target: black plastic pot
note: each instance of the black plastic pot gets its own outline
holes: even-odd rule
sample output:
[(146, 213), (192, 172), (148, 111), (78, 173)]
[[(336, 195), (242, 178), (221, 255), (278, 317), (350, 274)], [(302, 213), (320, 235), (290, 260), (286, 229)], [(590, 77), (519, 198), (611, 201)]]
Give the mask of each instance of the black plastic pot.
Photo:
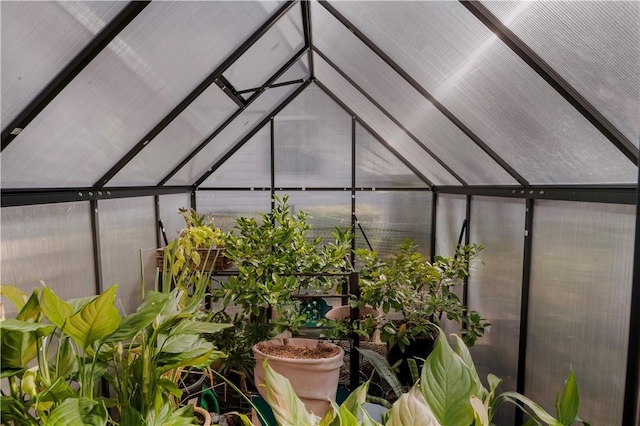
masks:
[(196, 403), (194, 404), (200, 406), (199, 401), (202, 394), (203, 387), (207, 378), (207, 376), (201, 372), (191, 372), (184, 378), (179, 388), (182, 392), (181, 402), (185, 404), (191, 402)]
[(387, 360), (392, 366), (401, 359), (402, 361), (399, 366), (399, 371), (397, 375), (400, 381), (403, 386), (411, 386), (414, 382), (412, 378), (407, 359), (413, 358), (417, 360), (418, 370), (420, 372), (423, 362), (433, 350), (436, 340), (432, 338), (423, 338), (414, 340), (410, 344), (405, 346), (405, 350), (403, 353), (397, 344), (390, 348), (387, 353)]

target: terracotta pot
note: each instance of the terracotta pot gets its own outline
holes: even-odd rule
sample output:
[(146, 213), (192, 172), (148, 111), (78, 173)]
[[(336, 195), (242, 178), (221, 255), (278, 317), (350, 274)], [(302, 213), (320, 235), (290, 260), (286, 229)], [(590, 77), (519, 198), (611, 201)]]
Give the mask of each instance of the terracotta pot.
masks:
[(194, 409), (194, 414), (197, 413), (200, 415), (203, 420), (203, 422), (198, 424), (205, 426), (210, 426), (211, 424), (211, 416), (209, 412), (204, 409), (205, 408), (195, 406)]
[[(332, 319), (350, 319), (350, 306), (346, 305), (331, 309), (325, 314), (325, 318)], [(382, 316), (379, 311), (371, 307), (365, 307), (360, 309), (360, 313), (361, 317), (370, 315), (373, 319), (378, 319)]]
[[(338, 346), (323, 340), (323, 344), (335, 347), (339, 350), (338, 354), (330, 358), (314, 359), (299, 359), (278, 357), (266, 354), (261, 351), (254, 345), (253, 352), (256, 363), (254, 370), (255, 383), (262, 397), (265, 398), (266, 392), (264, 377), (263, 360), (267, 358), (270, 368), (289, 379), (293, 388), (308, 410), (318, 416), (323, 417), (329, 410), (331, 406), (330, 401), (335, 401), (340, 374), (340, 369), (343, 364), (344, 350)], [(288, 338), (288, 344), (294, 346), (300, 346), (315, 347), (320, 341), (312, 339)], [(265, 342), (270, 345), (283, 345), (283, 339), (276, 339)]]

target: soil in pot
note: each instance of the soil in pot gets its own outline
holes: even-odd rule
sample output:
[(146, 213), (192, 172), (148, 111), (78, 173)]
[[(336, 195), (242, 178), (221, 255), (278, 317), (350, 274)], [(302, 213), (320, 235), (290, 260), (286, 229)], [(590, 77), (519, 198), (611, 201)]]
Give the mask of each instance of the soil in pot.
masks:
[(397, 344), (390, 348), (387, 353), (387, 359), (390, 365), (392, 366), (400, 360), (402, 361), (399, 366), (398, 378), (403, 386), (412, 386), (414, 382), (406, 359), (415, 358), (418, 365), (418, 371), (420, 371), (424, 359), (426, 359), (432, 351), (435, 345), (435, 339), (428, 338), (412, 340), (410, 344), (405, 346), (405, 350), (403, 353)]
[(263, 353), (270, 356), (293, 359), (321, 359), (334, 357), (340, 353), (340, 349), (333, 345), (326, 345), (321, 342), (316, 347), (291, 345), (285, 341), (285, 345), (277, 345), (269, 344), (266, 342), (261, 342), (256, 345), (257, 349)]

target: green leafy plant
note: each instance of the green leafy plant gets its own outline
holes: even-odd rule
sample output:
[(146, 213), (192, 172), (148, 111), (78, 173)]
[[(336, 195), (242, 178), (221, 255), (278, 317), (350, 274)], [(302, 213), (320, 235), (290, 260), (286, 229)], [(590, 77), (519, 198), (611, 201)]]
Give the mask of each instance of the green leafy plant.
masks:
[(436, 256), (433, 263), (428, 262), (418, 250), (418, 246), (413, 241), (405, 241), (396, 255), (388, 259), (381, 259), (377, 252), (364, 249), (355, 250), (357, 257), (363, 264), (361, 271), (360, 296), (350, 302), (359, 308), (368, 305), (381, 310), (386, 314), (393, 310), (400, 314), (399, 318), (386, 321), (381, 327), (381, 339), (391, 347), (397, 344), (403, 350), (413, 340), (420, 338), (435, 338), (443, 317), (461, 324), (461, 334), (466, 344), (472, 346), (477, 339), (482, 336), (490, 323), (481, 317), (477, 311), (469, 311), (453, 290), (455, 286), (462, 284), (469, 273), (469, 263), (483, 247), (474, 244), (458, 247), (454, 256), (450, 257)]

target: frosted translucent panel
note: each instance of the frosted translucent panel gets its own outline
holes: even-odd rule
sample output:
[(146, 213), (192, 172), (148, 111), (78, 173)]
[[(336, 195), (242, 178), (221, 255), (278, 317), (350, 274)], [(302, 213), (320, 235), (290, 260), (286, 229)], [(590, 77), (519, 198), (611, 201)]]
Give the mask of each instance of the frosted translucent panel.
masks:
[[(481, 197), (472, 197), (471, 208), (470, 241), (484, 246), (477, 260), (472, 263), (468, 287), (468, 305), (470, 309), (479, 311), (492, 324), (484, 336), (478, 340), (471, 350), (479, 375), (487, 387), (485, 380), (488, 374), (492, 373), (502, 379), (502, 391), (517, 389), (517, 374), (523, 259), (524, 253), (525, 201), (520, 199)], [(503, 405), (492, 422), (501, 425), (513, 424), (515, 412), (513, 405)]]
[(376, 188), (393, 187), (426, 187), (427, 185), (411, 170), (404, 164), (390, 151), (376, 139), (363, 127), (358, 123), (356, 123), (356, 187), (372, 187)]
[[(92, 236), (90, 217), (90, 207), (88, 202), (79, 202), (15, 207), (4, 207), (0, 210), (2, 227), (1, 252), (1, 284), (17, 286), (29, 294), (33, 288), (41, 286), (38, 280), (42, 280), (63, 300), (94, 295), (96, 290)], [(14, 317), (16, 312), (12, 304), (5, 301), (6, 317)]]
[(482, 2), (490, 10), (518, 36), (602, 113), (638, 147), (640, 136), (640, 86), (637, 81), (640, 70), (640, 3), (631, 1), (579, 2), (490, 2)]
[(435, 185), (459, 185), (460, 183), (407, 135), (348, 82), (319, 57), (315, 54), (314, 58), (315, 72), (317, 79), (338, 97), (356, 114), (368, 125), (394, 148), (406, 159), (408, 160)]
[[(358, 2), (338, 2), (334, 5), (404, 69), (439, 100), (531, 183), (541, 184), (614, 183), (634, 183), (637, 178), (636, 167), (566, 101), (499, 40), (458, 2), (367, 2), (366, 6)], [(429, 16), (429, 25), (425, 25), (424, 16)]]
[(206, 90), (175, 119), (122, 169), (107, 185), (112, 186), (147, 185), (156, 185), (176, 167), (180, 164), (183, 159), (238, 109), (238, 106), (214, 84)]
[(271, 177), (270, 173), (271, 167), (271, 146), (270, 141), (271, 137), (270, 124), (268, 123), (259, 131), (244, 145), (218, 168), (200, 187), (205, 188), (228, 187), (239, 187), (252, 188), (257, 187), (270, 189), (271, 183)]
[[(134, 312), (142, 300), (140, 269), (140, 262), (143, 261), (144, 269), (145, 287), (146, 291), (153, 290), (156, 276), (156, 232), (157, 226), (155, 220), (154, 197), (140, 197), (106, 200), (99, 201), (100, 244), (103, 281), (105, 290), (115, 284), (119, 286), (117, 292), (117, 298), (126, 313)], [(142, 260), (140, 253), (142, 249)]]
[[(176, 237), (182, 229), (186, 226), (183, 217), (179, 214), (178, 209), (191, 207), (190, 195), (188, 192), (183, 194), (175, 194), (159, 196), (160, 218), (163, 222), (168, 240), (170, 241)], [(164, 242), (161, 238), (162, 245), (164, 246)]]
[(218, 65), (247, 38), (251, 31), (263, 23), (269, 13), (263, 8), (274, 6), (272, 2), (152, 2), (137, 18), (120, 33), (15, 140), (3, 153), (2, 174), (3, 184), (12, 187), (35, 187), (88, 186), (93, 184)]
[(316, 85), (310, 85), (275, 117), (275, 186), (291, 187), (351, 187), (352, 118), (337, 104)]
[[(413, 239), (420, 247), (420, 252), (429, 258), (430, 254), (431, 224), (431, 211), (432, 193), (428, 191), (357, 191), (356, 196), (356, 215), (372, 247), (382, 255), (390, 255), (396, 253), (405, 239)], [(356, 232), (356, 247), (361, 248), (369, 248), (359, 228)]]
[(236, 219), (241, 216), (248, 217), (258, 217), (260, 212), (268, 213), (271, 209), (271, 200), (270, 191), (214, 191), (202, 190), (196, 192), (196, 196), (197, 210), (202, 213), (213, 213), (216, 226), (220, 227), (225, 232), (232, 230), (236, 223)]
[[(307, 222), (313, 226), (308, 235), (312, 237), (321, 237), (324, 243), (333, 240), (332, 234), (336, 226), (344, 230), (351, 227), (351, 191), (291, 191), (287, 193), (290, 195), (289, 203), (293, 214), (302, 210), (310, 214)], [(276, 195), (281, 198), (286, 194), (277, 190)]]
[[(291, 94), (295, 91), (299, 84), (267, 89), (229, 125), (192, 159), (173, 177), (168, 181), (168, 185), (191, 185), (197, 180), (221, 158), (229, 151), (261, 121), (266, 117)], [(286, 72), (277, 81), (281, 82), (306, 77), (306, 67), (303, 61), (299, 62)]]
[[(301, 6), (297, 3), (282, 17), (244, 54), (223, 74), (236, 90), (241, 90), (259, 87), (304, 46), (304, 40), (302, 22)], [(246, 99), (254, 93), (250, 92), (243, 95)]]
[(622, 407), (624, 392), (632, 278), (635, 213), (635, 206), (548, 201), (539, 201), (534, 211), (532, 271), (530, 289), (526, 378), (526, 394), (549, 410), (553, 410), (556, 391), (561, 388), (570, 370), (574, 371), (580, 385), (580, 415), (592, 424), (621, 424)]
[(417, 91), (343, 25), (321, 6), (315, 6), (312, 13), (314, 34), (314, 44), (338, 67), (446, 164), (469, 184), (518, 184), (514, 179)]
[(46, 85), (55, 76), (63, 69), (120, 10), (126, 6), (127, 2), (85, 1), (38, 2), (20, 1), (2, 1), (1, 6), (1, 21), (2, 77), (1, 90), (2, 130), (8, 125)]

